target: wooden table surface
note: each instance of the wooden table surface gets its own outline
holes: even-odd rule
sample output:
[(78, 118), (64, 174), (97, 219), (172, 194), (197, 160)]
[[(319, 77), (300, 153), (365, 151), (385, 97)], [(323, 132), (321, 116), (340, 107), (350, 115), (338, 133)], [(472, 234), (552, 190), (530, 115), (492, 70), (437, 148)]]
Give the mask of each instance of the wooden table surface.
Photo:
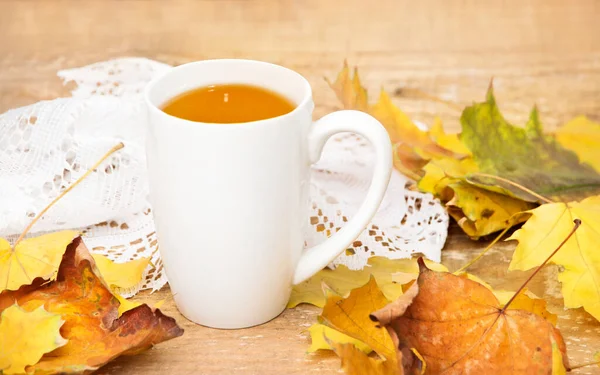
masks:
[[(412, 118), (429, 124), (436, 115), (441, 117), (447, 130), (459, 131), (458, 109), (422, 98), (422, 93), (436, 96), (463, 106), (482, 99), (492, 76), (501, 108), (508, 119), (522, 124), (534, 103), (539, 106), (542, 121), (550, 130), (580, 113), (600, 122), (600, 1), (531, 0), (478, 1), (474, 0), (422, 1), (306, 0), (209, 0), (189, 1), (120, 0), (75, 1), (45, 0), (0, 0), (0, 111), (69, 93), (56, 77), (55, 71), (121, 56), (143, 56), (174, 64), (201, 59), (227, 57), (261, 59), (284, 65), (303, 73), (313, 85), (318, 117), (339, 107), (322, 77), (334, 77), (346, 57), (351, 65), (359, 65), (367, 88), (376, 91), (382, 86), (394, 94), (394, 99)], [(163, 310), (175, 317), (185, 330), (185, 335), (135, 357), (120, 359), (98, 371), (104, 374), (278, 374), (337, 374), (340, 361), (333, 355), (304, 353), (309, 343), (305, 329), (314, 321), (319, 309), (304, 305), (286, 312), (268, 324), (245, 330), (220, 331), (197, 326), (183, 319), (169, 299)], [(559, 326), (565, 335), (572, 364), (587, 362), (600, 347), (600, 324), (582, 311), (562, 311), (555, 269), (547, 268), (530, 287), (536, 293), (548, 297), (559, 314)], [(504, 242), (470, 270), (495, 286), (515, 290), (527, 274), (505, 272), (514, 244)], [(487, 241), (471, 242), (453, 225), (444, 253), (444, 263), (454, 270), (484, 248)], [(153, 295), (142, 294), (144, 300), (157, 301), (170, 295), (167, 288)], [(581, 374), (600, 374), (600, 367), (588, 367), (575, 372)]]

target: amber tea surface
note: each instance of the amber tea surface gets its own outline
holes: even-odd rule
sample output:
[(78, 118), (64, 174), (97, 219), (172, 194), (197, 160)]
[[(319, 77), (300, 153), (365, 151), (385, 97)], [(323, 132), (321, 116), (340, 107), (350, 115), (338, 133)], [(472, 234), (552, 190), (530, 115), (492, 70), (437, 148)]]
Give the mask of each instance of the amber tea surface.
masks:
[(184, 119), (200, 122), (226, 124), (256, 121), (280, 116), (290, 112), (296, 107), (293, 103), (282, 95), (270, 90), (257, 86), (241, 84), (226, 84), (222, 85), (214, 85), (203, 87), (186, 92), (172, 99), (163, 106), (162, 110), (168, 114)]

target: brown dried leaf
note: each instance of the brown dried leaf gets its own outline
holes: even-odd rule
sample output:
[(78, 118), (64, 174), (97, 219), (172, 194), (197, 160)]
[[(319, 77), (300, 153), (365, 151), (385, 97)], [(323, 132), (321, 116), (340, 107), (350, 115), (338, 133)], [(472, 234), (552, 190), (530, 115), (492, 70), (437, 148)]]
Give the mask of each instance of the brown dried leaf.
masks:
[(411, 304), (407, 306), (408, 301), (395, 302), (372, 314), (372, 318), (385, 325), (392, 337), (403, 347), (415, 348), (423, 357), (427, 366), (427, 374), (527, 374), (550, 374), (558, 369), (553, 368), (553, 347), (557, 348), (562, 356), (564, 367), (568, 368), (565, 345), (560, 333), (552, 324), (536, 314), (523, 310), (503, 310), (498, 300), (488, 288), (464, 277), (430, 270), (421, 262), (421, 272), (417, 281), (418, 291)]
[(184, 331), (178, 327), (174, 319), (165, 316), (158, 309), (152, 310), (146, 304), (126, 312), (118, 319), (119, 302), (101, 278), (92, 258), (79, 236), (67, 248), (59, 268), (56, 281), (44, 284), (42, 279), (36, 279), (32, 285), (22, 287), (16, 291), (5, 291), (0, 294), (0, 312), (15, 302), (27, 311), (31, 311), (43, 305), (47, 311), (61, 315), (65, 322), (60, 331), (63, 337), (68, 340), (66, 345), (42, 357), (39, 363), (29, 367), (28, 371), (37, 374), (76, 373), (90, 373), (118, 356), (136, 354), (158, 343), (181, 335)]

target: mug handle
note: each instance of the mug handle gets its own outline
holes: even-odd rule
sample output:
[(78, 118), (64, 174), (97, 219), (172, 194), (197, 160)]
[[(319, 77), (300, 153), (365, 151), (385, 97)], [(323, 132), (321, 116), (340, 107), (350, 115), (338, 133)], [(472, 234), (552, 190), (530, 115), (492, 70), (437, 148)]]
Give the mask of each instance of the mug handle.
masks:
[(312, 164), (319, 160), (323, 148), (327, 140), (333, 135), (340, 132), (352, 132), (362, 135), (373, 145), (376, 155), (373, 177), (367, 194), (360, 208), (344, 227), (321, 244), (309, 248), (304, 251), (296, 268), (293, 280), (294, 285), (304, 281), (325, 267), (338, 256), (362, 233), (377, 211), (383, 198), (390, 179), (393, 163), (391, 142), (387, 132), (380, 122), (366, 113), (353, 110), (343, 110), (326, 115), (313, 125), (308, 135), (309, 147), (309, 158)]

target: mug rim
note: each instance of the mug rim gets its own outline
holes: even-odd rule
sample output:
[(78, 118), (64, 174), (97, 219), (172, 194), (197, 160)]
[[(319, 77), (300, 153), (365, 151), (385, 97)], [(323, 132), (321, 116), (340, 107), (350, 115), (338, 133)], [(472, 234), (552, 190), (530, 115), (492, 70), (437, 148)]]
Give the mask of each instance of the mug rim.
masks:
[[(159, 115), (166, 116), (176, 121), (197, 126), (231, 128), (229, 127), (249, 126), (268, 123), (274, 121), (278, 121), (293, 117), (312, 101), (312, 88), (306, 78), (299, 73), (289, 68), (265, 61), (248, 59), (236, 59), (228, 58), (226, 59), (210, 59), (193, 61), (173, 67), (163, 74), (152, 79), (146, 86), (144, 90), (144, 100), (149, 108), (153, 111), (157, 111)], [(195, 121), (182, 118), (166, 113), (157, 105), (152, 102), (150, 95), (154, 88), (161, 82), (168, 79), (172, 74), (176, 74), (177, 71), (185, 69), (195, 65), (215, 64), (218, 63), (236, 63), (253, 64), (266, 66), (271, 68), (282, 69), (298, 78), (302, 81), (304, 92), (302, 99), (293, 110), (287, 113), (266, 119), (243, 122), (231, 123), (215, 123)]]

